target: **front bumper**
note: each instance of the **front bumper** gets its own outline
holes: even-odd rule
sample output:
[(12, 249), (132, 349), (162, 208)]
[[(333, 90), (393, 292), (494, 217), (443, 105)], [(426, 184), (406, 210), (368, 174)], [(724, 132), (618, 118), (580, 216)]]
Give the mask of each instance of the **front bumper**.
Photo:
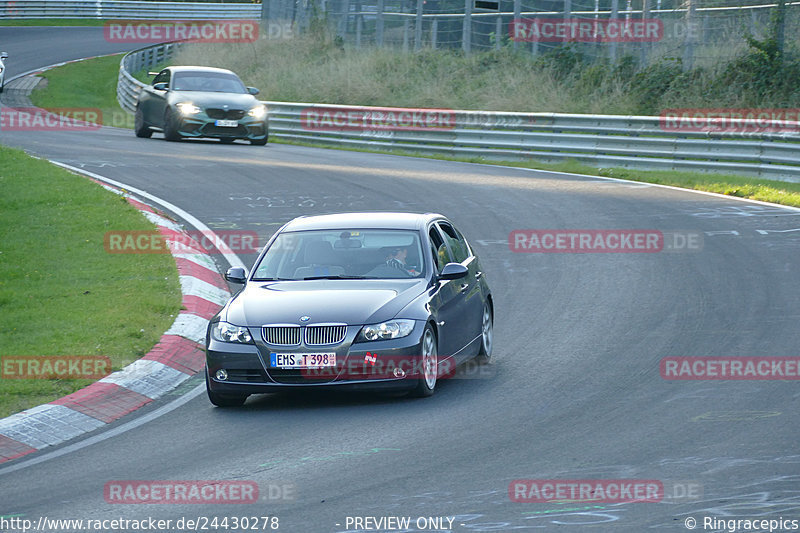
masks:
[[(311, 388), (374, 390), (399, 390), (414, 388), (421, 374), (420, 358), (425, 322), (417, 321), (410, 335), (399, 339), (353, 343), (362, 326), (348, 326), (344, 342), (334, 346), (294, 346), (290, 348), (266, 344), (262, 337), (260, 328), (249, 328), (255, 343), (250, 345), (219, 342), (208, 337), (206, 352), (206, 363), (210, 390), (222, 394), (258, 394), (290, 389)], [(281, 369), (270, 367), (270, 356), (271, 352), (282, 353), (313, 353), (332, 352), (336, 353), (337, 364), (335, 368), (317, 369)], [(223, 381), (216, 378), (216, 372), (223, 368), (229, 377)], [(404, 376), (397, 377), (394, 368), (402, 368)]]
[(268, 118), (256, 119), (247, 115), (237, 120), (238, 125), (234, 127), (215, 125), (218, 121), (201, 112), (194, 115), (180, 116), (178, 130), (181, 136), (190, 138), (194, 137), (198, 138), (202, 137), (256, 140), (264, 139), (268, 134)]

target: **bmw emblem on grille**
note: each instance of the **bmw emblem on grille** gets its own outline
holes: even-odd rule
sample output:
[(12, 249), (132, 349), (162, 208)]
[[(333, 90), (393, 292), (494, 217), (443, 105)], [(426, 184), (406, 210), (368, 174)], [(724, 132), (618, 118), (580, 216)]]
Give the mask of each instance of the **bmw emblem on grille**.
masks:
[(304, 315), (305, 316), (301, 316), (300, 319), (301, 322), (306, 322), (310, 320), (310, 316)]

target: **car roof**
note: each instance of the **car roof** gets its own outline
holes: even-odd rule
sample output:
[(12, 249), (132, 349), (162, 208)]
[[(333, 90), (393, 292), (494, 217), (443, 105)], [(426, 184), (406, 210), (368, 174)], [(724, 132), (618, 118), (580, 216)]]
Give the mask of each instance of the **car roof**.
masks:
[(185, 72), (193, 72), (216, 73), (222, 73), (231, 74), (235, 75), (236, 74), (227, 69), (223, 69), (214, 67), (196, 66), (171, 66), (166, 68), (174, 73)]
[(283, 231), (295, 231), (325, 229), (345, 229), (349, 228), (370, 229), (396, 229), (421, 230), (425, 228), (429, 221), (446, 218), (439, 214), (431, 213), (372, 212), (350, 212), (342, 213), (299, 217), (291, 221), (284, 227)]

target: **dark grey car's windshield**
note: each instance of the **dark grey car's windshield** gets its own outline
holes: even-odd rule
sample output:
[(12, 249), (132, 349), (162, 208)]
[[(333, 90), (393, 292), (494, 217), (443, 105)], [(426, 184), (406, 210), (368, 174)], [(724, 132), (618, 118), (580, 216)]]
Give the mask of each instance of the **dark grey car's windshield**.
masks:
[(405, 230), (361, 229), (338, 229), (292, 232), (285, 232), (278, 236), (256, 267), (253, 280), (365, 279), (395, 279), (424, 277), (424, 264), (418, 232)]
[(244, 94), (247, 92), (245, 87), (239, 78), (233, 75), (225, 73), (203, 72), (178, 72), (173, 75), (172, 89), (180, 91), (194, 91), (231, 93)]

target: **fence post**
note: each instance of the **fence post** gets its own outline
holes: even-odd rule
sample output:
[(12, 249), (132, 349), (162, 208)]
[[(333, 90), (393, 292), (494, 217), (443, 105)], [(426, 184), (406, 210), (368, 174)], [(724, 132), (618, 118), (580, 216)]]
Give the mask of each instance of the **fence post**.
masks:
[[(519, 20), (521, 16), (521, 0), (514, 0), (513, 9), (514, 13), (513, 15), (513, 19), (515, 22)], [(515, 38), (513, 41), (513, 49), (516, 50), (518, 49), (519, 45), (518, 41)]]
[(415, 45), (414, 47), (415, 51), (420, 50), (422, 45), (423, 17), (423, 12), (424, 0), (417, 0), (416, 10), (415, 25)]
[(498, 15), (496, 20), (495, 37), (495, 50), (500, 50), (501, 48), (503, 36), (502, 38), (502, 19), (501, 15)]
[(359, 14), (356, 19), (356, 38), (355, 45), (358, 50), (361, 46), (361, 41), (363, 25), (363, 16)]
[(438, 29), (438, 17), (434, 17), (432, 22), (431, 33), (431, 45), (432, 49), (437, 49)]
[(338, 22), (337, 35), (343, 39), (346, 37), (347, 31), (347, 26), (349, 15), (350, 8), (350, 4), (349, 0), (341, 0), (339, 5), (342, 11)]
[(468, 56), (471, 51), (472, 16), (472, 0), (465, 0), (465, 9), (462, 32), (462, 49)]
[(406, 16), (403, 19), (403, 42), (402, 49), (404, 53), (409, 51), (409, 38), (410, 30), (409, 25), (409, 20)]
[[(613, 40), (609, 43), (609, 59), (612, 64), (616, 63), (617, 55), (617, 42)], [(619, 15), (618, 11), (619, 7), (619, 0), (612, 0), (611, 6), (611, 10), (610, 19), (618, 19)]]
[(384, 18), (385, 0), (377, 0), (376, 30), (376, 45), (380, 47), (383, 46), (384, 42), (383, 36), (384, 30)]
[[(647, 67), (648, 53), (649, 43), (644, 40), (639, 44), (641, 44), (640, 55), (640, 67)], [(643, 0), (642, 17), (644, 23), (646, 28), (647, 21), (650, 17), (650, 0)]]
[(684, 41), (684, 45), (682, 63), (684, 70), (691, 70), (693, 63), (696, 34), (696, 30), (695, 26), (696, 22), (696, 5), (695, 0), (686, 0), (687, 4), (686, 17), (686, 36)]

